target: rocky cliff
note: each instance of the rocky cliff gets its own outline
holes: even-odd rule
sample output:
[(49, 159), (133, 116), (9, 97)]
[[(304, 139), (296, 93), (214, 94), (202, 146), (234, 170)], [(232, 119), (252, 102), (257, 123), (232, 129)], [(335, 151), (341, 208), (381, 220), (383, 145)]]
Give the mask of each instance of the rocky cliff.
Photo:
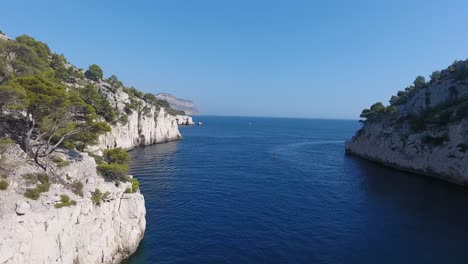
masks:
[[(8, 188), (0, 191), (0, 263), (75, 263), (118, 263), (136, 250), (140, 241), (143, 237), (146, 225), (145, 216), (146, 212), (143, 197), (139, 192), (131, 193), (125, 193), (126, 189), (130, 187), (130, 183), (120, 183), (118, 187), (114, 182), (107, 182), (96, 173), (96, 162), (85, 153), (75, 152), (56, 154), (66, 162), (67, 166), (52, 165), (51, 170), (50, 187), (48, 191), (41, 194), (36, 200), (26, 198), (23, 194), (26, 190), (41, 183), (34, 183), (34, 178), (44, 172), (33, 161), (29, 160), (19, 147), (13, 144), (1, 144), (1, 158), (2, 166), (8, 166), (13, 169), (7, 175), (3, 175), (9, 182)], [(67, 195), (75, 204), (61, 207), (61, 195)], [(96, 190), (100, 191), (102, 195), (96, 197)]]
[[(138, 181), (127, 174), (129, 158), (122, 157), (125, 152), (119, 149), (120, 163), (102, 158), (103, 150), (116, 148), (131, 149), (135, 147), (180, 139), (179, 125), (192, 125), (192, 119), (171, 108), (169, 104), (150, 93), (143, 93), (132, 87), (126, 87), (113, 75), (105, 79), (101, 68), (92, 64), (86, 72), (70, 64), (64, 56), (53, 53), (46, 44), (25, 35), (12, 39), (0, 34), (0, 157), (0, 264), (9, 263), (117, 263), (134, 252), (143, 237), (146, 225), (144, 199), (138, 188)], [(98, 176), (96, 160), (102, 168)]]
[(127, 116), (126, 122), (119, 122), (111, 126), (111, 132), (105, 134), (100, 137), (98, 149), (106, 149), (119, 147), (127, 149), (131, 149), (137, 146), (143, 145), (147, 145), (181, 139), (181, 135), (178, 129), (179, 120), (190, 118), (186, 116), (175, 116), (167, 113), (165, 108), (152, 105), (138, 98), (133, 98), (140, 104), (139, 109), (133, 110), (128, 110), (128, 104), (131, 103), (129, 94), (120, 89), (118, 89), (113, 93), (110, 84), (102, 81), (99, 84), (100, 92), (118, 112)]
[(345, 146), (346, 152), (399, 169), (413, 172), (441, 179), (463, 185), (468, 185), (468, 61), (457, 61), (445, 70), (432, 73), (430, 82), (426, 82), (419, 76), (414, 84), (392, 98), (390, 106), (385, 107), (379, 103), (375, 104), (369, 109), (364, 110), (361, 116), (365, 118), (362, 127), (350, 141), (346, 142)]
[(178, 125), (187, 126), (194, 125), (195, 123), (193, 121), (192, 117), (184, 115), (178, 115), (174, 118), (176, 118)]

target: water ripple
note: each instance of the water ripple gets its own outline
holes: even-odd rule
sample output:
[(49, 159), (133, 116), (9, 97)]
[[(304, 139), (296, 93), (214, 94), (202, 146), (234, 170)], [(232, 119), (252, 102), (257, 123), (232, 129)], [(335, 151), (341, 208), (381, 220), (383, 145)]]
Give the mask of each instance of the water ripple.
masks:
[(201, 117), (205, 125), (181, 129), (185, 140), (135, 149), (131, 152), (132, 158), (131, 173), (140, 179), (147, 206), (147, 230), (139, 250), (128, 262), (135, 263), (461, 263), (466, 262), (465, 250), (468, 246), (468, 214), (465, 209), (468, 197), (465, 189), (414, 175), (393, 171), (374, 164), (343, 155), (344, 140), (349, 139), (360, 124), (354, 121), (252, 118)]

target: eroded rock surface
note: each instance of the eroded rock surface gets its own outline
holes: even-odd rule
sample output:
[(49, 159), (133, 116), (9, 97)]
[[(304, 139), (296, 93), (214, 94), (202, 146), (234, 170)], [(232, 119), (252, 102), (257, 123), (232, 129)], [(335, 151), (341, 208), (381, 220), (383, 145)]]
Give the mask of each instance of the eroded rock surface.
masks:
[[(1, 158), (1, 163), (12, 165), (12, 170), (6, 179), (10, 184), (8, 189), (0, 192), (0, 263), (5, 264), (46, 263), (117, 263), (134, 252), (143, 237), (146, 225), (145, 216), (146, 212), (144, 198), (139, 192), (131, 193), (124, 193), (131, 183), (122, 183), (118, 186), (113, 182), (107, 182), (96, 173), (96, 162), (85, 153), (80, 153), (80, 159), (74, 159), (62, 154), (71, 163), (64, 168), (53, 167), (50, 190), (42, 194), (37, 200), (28, 199), (23, 194), (27, 188), (33, 187), (25, 181), (23, 175), (29, 173), (39, 173), (44, 172), (31, 161), (27, 159), (17, 145), (9, 144)], [(68, 195), (72, 200), (76, 201), (76, 205), (59, 208), (54, 208), (63, 194)], [(97, 188), (103, 193), (108, 193), (106, 199), (101, 199), (99, 206), (94, 204), (91, 199), (92, 194)], [(83, 197), (72, 192), (69, 187), (74, 182), (81, 182), (83, 186)]]
[(399, 169), (426, 175), (463, 185), (468, 185), (468, 81), (462, 74), (468, 67), (468, 61), (459, 61), (447, 69), (441, 72), (441, 79), (429, 83), (424, 87), (415, 91), (406, 102), (397, 105), (394, 112), (380, 115), (376, 118), (365, 121), (363, 126), (350, 141), (345, 144), (346, 152)]

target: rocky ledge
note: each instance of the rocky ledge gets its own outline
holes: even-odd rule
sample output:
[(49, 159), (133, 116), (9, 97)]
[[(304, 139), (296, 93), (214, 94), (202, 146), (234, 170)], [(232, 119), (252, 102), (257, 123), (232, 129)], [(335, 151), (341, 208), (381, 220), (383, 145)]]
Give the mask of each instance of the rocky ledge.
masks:
[(395, 168), (429, 176), (463, 185), (468, 185), (468, 61), (457, 61), (444, 71), (432, 73), (430, 82), (425, 82), (422, 77), (418, 77), (413, 85), (399, 92), (397, 96), (392, 97), (391, 105), (385, 107), (380, 103), (376, 103), (369, 109), (364, 110), (361, 117), (365, 118), (362, 127), (351, 140), (345, 143), (345, 152)]
[[(0, 264), (25, 263), (117, 263), (134, 252), (143, 237), (146, 223), (144, 197), (139, 193), (138, 181), (127, 174), (129, 158), (122, 149), (129, 150), (138, 146), (147, 145), (181, 139), (179, 125), (193, 125), (193, 120), (183, 112), (172, 108), (168, 102), (157, 98), (154, 94), (142, 92), (133, 87), (126, 87), (114, 74), (104, 79), (104, 71), (97, 65), (93, 64), (85, 71), (68, 62), (64, 56), (53, 53), (46, 44), (26, 35), (11, 39), (0, 33), (0, 56), (8, 56), (10, 60), (0, 60), (0, 88), (3, 100), (0, 111)], [(112, 152), (115, 156), (111, 159), (107, 154)]]
[[(40, 194), (37, 200), (26, 198), (24, 193), (35, 185), (33, 177), (44, 172), (34, 162), (28, 159), (23, 151), (16, 144), (2, 144), (1, 162), (14, 168), (7, 178), (9, 185), (7, 189), (0, 192), (0, 263), (117, 263), (134, 252), (143, 237), (146, 225), (144, 197), (137, 191), (133, 193), (125, 192), (132, 184), (122, 182), (118, 186), (113, 182), (107, 182), (97, 174), (95, 160), (86, 153), (71, 152), (58, 154), (55, 158), (63, 159), (61, 166), (55, 165), (51, 167), (49, 190)], [(61, 198), (64, 194), (70, 198), (70, 203), (63, 203)]]

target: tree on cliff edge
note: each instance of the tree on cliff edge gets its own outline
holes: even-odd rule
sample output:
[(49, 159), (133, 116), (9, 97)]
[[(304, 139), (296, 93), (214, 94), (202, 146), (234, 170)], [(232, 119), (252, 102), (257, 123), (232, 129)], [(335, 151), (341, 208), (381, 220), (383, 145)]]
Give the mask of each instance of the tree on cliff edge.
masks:
[[(106, 123), (95, 121), (96, 115), (93, 107), (84, 102), (76, 90), (68, 90), (58, 80), (53, 77), (53, 72), (46, 72), (41, 74), (19, 77), (10, 80), (6, 85), (0, 86), (0, 127), (3, 133), (9, 134), (36, 163), (46, 170), (46, 165), (41, 163), (41, 158), (47, 157), (66, 141), (73, 138), (80, 138), (80, 135), (90, 135), (85, 133), (93, 132), (96, 137), (101, 133), (110, 129)], [(92, 141), (88, 137), (86, 141)]]
[(93, 63), (85, 73), (85, 77), (91, 80), (97, 81), (103, 77), (103, 71), (98, 65), (94, 64)]

